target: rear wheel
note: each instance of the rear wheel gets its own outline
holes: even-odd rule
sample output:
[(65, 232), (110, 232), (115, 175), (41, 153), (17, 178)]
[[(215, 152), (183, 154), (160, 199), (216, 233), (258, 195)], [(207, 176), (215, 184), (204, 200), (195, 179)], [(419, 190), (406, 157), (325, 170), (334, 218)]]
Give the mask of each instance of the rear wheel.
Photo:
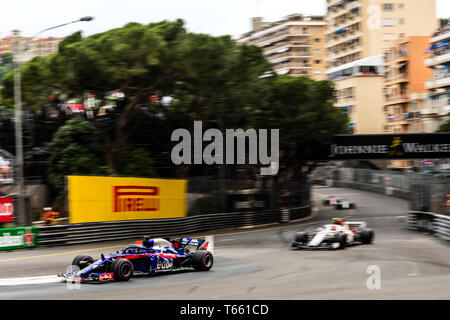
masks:
[(133, 276), (134, 270), (133, 264), (127, 259), (117, 259), (112, 262), (111, 269), (114, 274), (114, 279), (118, 281), (127, 281)]
[(195, 252), (194, 252), (192, 256), (192, 265), (195, 270), (200, 271), (208, 271), (212, 267), (214, 259), (212, 253), (208, 251), (204, 250), (199, 250)]
[(83, 269), (93, 263), (94, 263), (94, 259), (90, 256), (79, 255), (75, 257), (72, 262), (72, 265), (76, 266), (80, 268), (80, 270)]

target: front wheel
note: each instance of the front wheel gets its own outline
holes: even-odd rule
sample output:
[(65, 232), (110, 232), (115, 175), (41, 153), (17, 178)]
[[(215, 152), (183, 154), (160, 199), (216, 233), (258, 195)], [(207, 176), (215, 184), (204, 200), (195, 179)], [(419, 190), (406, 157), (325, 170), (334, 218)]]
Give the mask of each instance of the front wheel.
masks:
[(204, 250), (197, 250), (192, 256), (192, 265), (195, 270), (200, 271), (208, 271), (212, 267), (214, 259), (212, 253), (208, 251)]
[(93, 263), (94, 263), (94, 259), (90, 256), (79, 255), (75, 257), (72, 262), (72, 265), (79, 267), (80, 269), (81, 270), (90, 265)]
[(345, 248), (347, 244), (347, 239), (345, 234), (339, 233), (335, 235), (335, 237), (334, 242), (339, 244), (340, 245), (336, 248), (339, 249), (345, 249)]
[(118, 259), (113, 261), (111, 267), (111, 269), (114, 274), (114, 279), (118, 281), (126, 281), (130, 280), (133, 275), (134, 271), (134, 268), (132, 263), (127, 259), (121, 258), (123, 259)]
[(374, 238), (374, 231), (371, 229), (366, 229), (362, 230), (360, 235), (361, 241), (364, 244), (370, 244), (373, 242)]

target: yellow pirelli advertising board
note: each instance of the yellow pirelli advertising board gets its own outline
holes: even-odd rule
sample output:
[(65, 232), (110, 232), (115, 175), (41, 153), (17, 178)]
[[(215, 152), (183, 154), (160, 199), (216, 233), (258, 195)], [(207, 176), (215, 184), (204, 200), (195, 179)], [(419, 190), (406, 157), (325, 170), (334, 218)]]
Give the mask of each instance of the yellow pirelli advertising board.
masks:
[(69, 223), (76, 223), (152, 219), (175, 218), (186, 216), (186, 205), (185, 201), (187, 180), (154, 179), (148, 178), (111, 177), (93, 176), (68, 176)]

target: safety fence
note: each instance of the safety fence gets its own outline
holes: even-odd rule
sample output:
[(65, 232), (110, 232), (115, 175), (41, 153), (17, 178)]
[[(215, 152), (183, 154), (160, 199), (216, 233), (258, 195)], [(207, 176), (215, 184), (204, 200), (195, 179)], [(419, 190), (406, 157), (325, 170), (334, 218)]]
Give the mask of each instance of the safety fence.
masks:
[(428, 232), (446, 240), (450, 240), (450, 181), (445, 177), (426, 174), (402, 173), (379, 170), (358, 169), (350, 168), (335, 168), (331, 170), (323, 171), (319, 174), (311, 177), (314, 184), (349, 188), (384, 194), (408, 200), (409, 202), (408, 225), (411, 230), (416, 230)]
[(156, 237), (189, 234), (197, 232), (203, 232), (218, 229), (254, 226), (270, 223), (282, 223), (306, 217), (311, 213), (311, 206), (305, 206), (287, 209), (249, 212), (241, 212), (210, 214), (199, 215), (183, 218), (162, 219), (154, 220), (142, 220), (111, 222), (106, 222), (79, 224), (74, 224), (51, 226), (45, 226), (39, 227), (40, 243), (41, 246), (51, 246), (90, 243), (104, 241), (110, 241), (137, 238), (147, 235)]
[(450, 240), (450, 216), (442, 215), (430, 212), (409, 211), (408, 216), (408, 225), (409, 229), (414, 230), (430, 233), (442, 239), (446, 240)]

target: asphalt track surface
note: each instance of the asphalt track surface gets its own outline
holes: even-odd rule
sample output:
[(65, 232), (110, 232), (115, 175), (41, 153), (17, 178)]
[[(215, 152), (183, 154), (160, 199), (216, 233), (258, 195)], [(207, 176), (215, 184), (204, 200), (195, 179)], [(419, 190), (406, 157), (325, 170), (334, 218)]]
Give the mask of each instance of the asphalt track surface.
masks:
[[(340, 188), (316, 187), (313, 192), (317, 208), (311, 217), (286, 224), (273, 224), (255, 228), (244, 228), (193, 234), (189, 236), (214, 235), (214, 267), (209, 272), (174, 272), (151, 276), (136, 277), (127, 282), (98, 284), (83, 284), (77, 289), (62, 283), (23, 284), (9, 285), (7, 279), (16, 278), (51, 276), (64, 272), (74, 257), (79, 254), (88, 254), (96, 258), (102, 253), (109, 254), (134, 241), (121, 241), (36, 249), (0, 253), (0, 299), (62, 299), (66, 300), (89, 299), (111, 299), (190, 300), (217, 299), (221, 300), (334, 299), (450, 299), (450, 244), (429, 235), (407, 230), (406, 218), (408, 207), (407, 201), (391, 197), (357, 190)], [(375, 244), (350, 247), (343, 250), (290, 250), (289, 245), (296, 231), (313, 229), (335, 217), (344, 217), (354, 220), (365, 220), (375, 231)], [(320, 200), (329, 195), (334, 195), (354, 201), (357, 206), (356, 210), (337, 210), (320, 205)], [(372, 268), (380, 270), (380, 287), (369, 289), (367, 285), (369, 277), (373, 277)]]

